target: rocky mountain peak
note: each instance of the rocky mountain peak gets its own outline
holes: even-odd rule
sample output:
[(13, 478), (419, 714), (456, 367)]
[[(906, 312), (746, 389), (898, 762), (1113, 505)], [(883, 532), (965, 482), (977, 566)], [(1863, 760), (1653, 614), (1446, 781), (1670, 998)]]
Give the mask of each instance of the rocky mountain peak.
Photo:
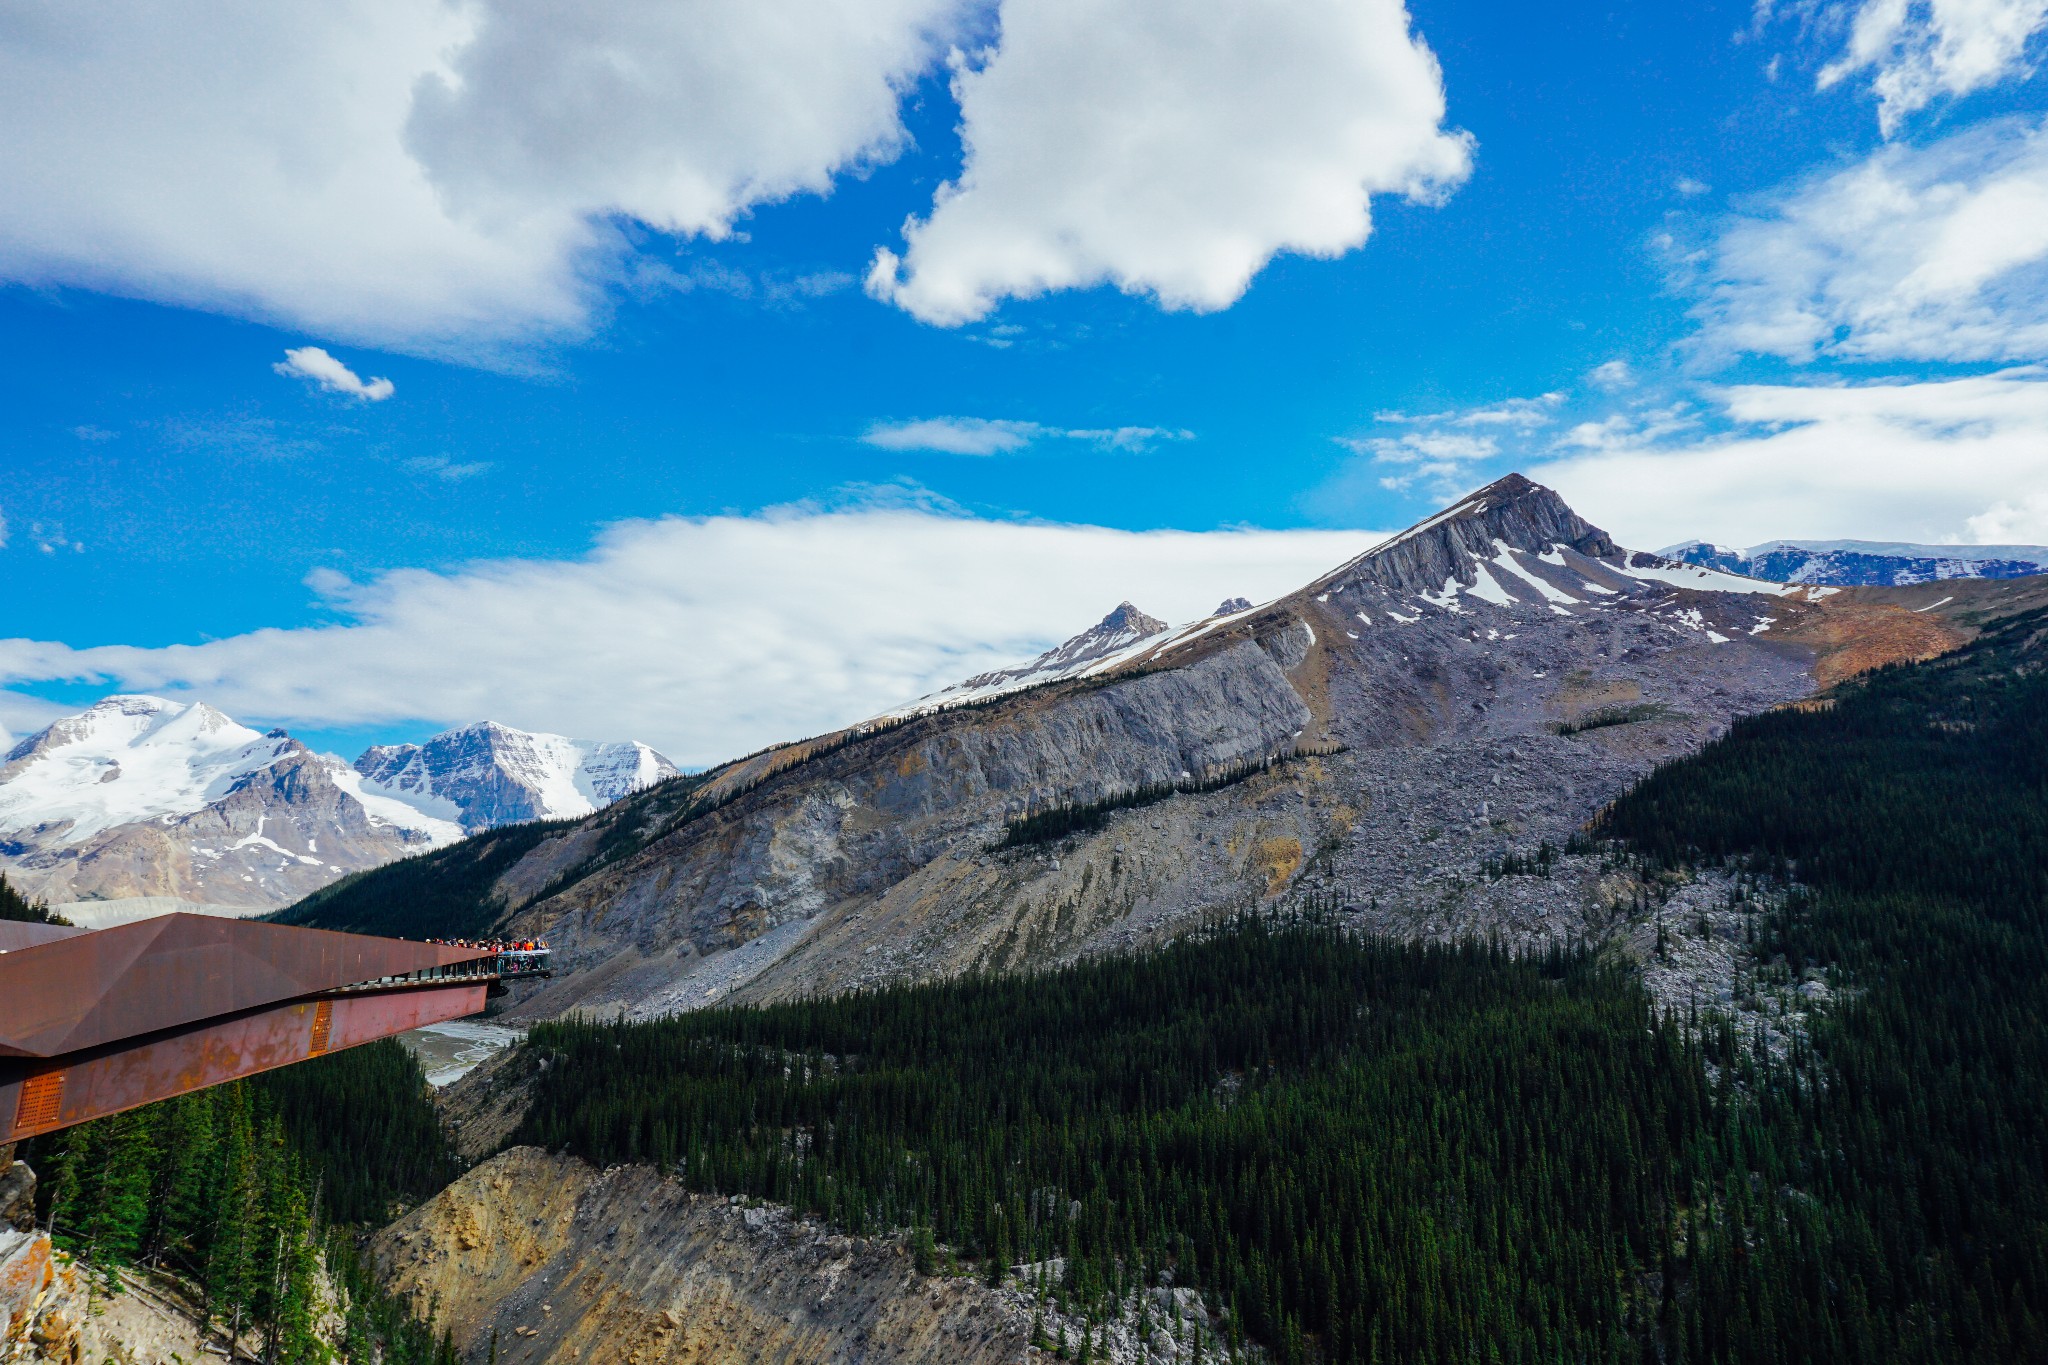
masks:
[(1124, 601), (1088, 631), (1066, 643), (1065, 648), (1090, 637), (1102, 638), (1128, 635), (1134, 639), (1155, 634), (1168, 628), (1167, 623), (1143, 612), (1128, 601)]
[(981, 699), (998, 694), (1077, 676), (1108, 664), (1132, 648), (1167, 633), (1171, 628), (1167, 623), (1146, 613), (1125, 600), (1094, 625), (1020, 666), (978, 674), (890, 715), (909, 714), (938, 705)]
[(1605, 532), (1580, 518), (1555, 491), (1512, 472), (1364, 553), (1318, 585), (1356, 582), (1373, 583), (1399, 594), (1440, 592), (1448, 582), (1471, 583), (1474, 559), (1489, 559), (1508, 550), (1539, 556), (1565, 547), (1591, 559), (1612, 560), (1623, 553)]

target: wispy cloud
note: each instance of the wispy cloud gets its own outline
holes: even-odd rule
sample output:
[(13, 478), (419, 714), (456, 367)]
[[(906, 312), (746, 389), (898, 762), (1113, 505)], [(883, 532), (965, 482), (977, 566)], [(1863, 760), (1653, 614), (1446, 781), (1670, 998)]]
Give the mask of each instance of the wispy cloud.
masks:
[[(1400, 493), (1420, 492), (1443, 498), (1454, 496), (1470, 483), (1471, 467), (1510, 453), (1503, 445), (1504, 438), (1517, 443), (1554, 423), (1566, 396), (1559, 390), (1528, 398), (1512, 398), (1489, 404), (1421, 414), (1387, 411), (1375, 414), (1377, 433), (1336, 438), (1338, 444), (1385, 471), (1372, 478), (1379, 488)], [(1332, 497), (1355, 498), (1363, 491), (1364, 471), (1354, 468), (1343, 471), (1311, 500), (1328, 506)]]
[(396, 388), (389, 379), (380, 377), (365, 381), (346, 365), (323, 348), (315, 346), (287, 349), (284, 360), (273, 365), (273, 370), (281, 376), (309, 381), (323, 391), (338, 394), (365, 402), (381, 402), (393, 396)]
[(1105, 450), (1142, 451), (1162, 442), (1194, 439), (1192, 431), (1145, 426), (1124, 426), (1109, 428), (1061, 428), (1033, 422), (965, 417), (941, 417), (872, 425), (860, 440), (877, 448), (900, 451), (922, 451), (971, 456), (989, 456), (1014, 452), (1042, 440), (1081, 441)]
[(1587, 376), (1587, 381), (1596, 388), (1608, 392), (1613, 392), (1631, 387), (1637, 380), (1632, 368), (1625, 359), (1615, 358), (1596, 366)]
[(487, 473), (494, 465), (488, 461), (455, 461), (444, 455), (411, 457), (405, 461), (405, 468), (411, 473), (448, 482), (459, 482)]
[(335, 727), (405, 723), (454, 724), (484, 716), (555, 733), (639, 737), (686, 763), (703, 763), (853, 721), (980, 671), (1025, 659), (1092, 623), (1123, 598), (1172, 621), (1196, 620), (1227, 596), (1262, 600), (1298, 586), (1376, 541), (1378, 533), (1323, 531), (1128, 532), (1100, 527), (993, 521), (895, 507), (619, 522), (605, 530), (590, 553), (574, 559), (489, 561), (446, 572), (400, 569), (360, 583), (328, 570), (307, 580), (342, 624), (267, 630), (163, 648), (0, 640), (0, 686), (72, 682), (201, 697), (250, 722)]
[(1889, 146), (1856, 165), (1792, 186), (1721, 226), (1708, 246), (1678, 260), (1684, 283), (1699, 294), (1697, 353), (1710, 365), (1744, 351), (1802, 362), (1824, 357), (1854, 360), (2017, 361), (2048, 355), (2048, 124), (2002, 119), (1923, 147)]
[[(1825, 90), (1850, 77), (1869, 70), (1879, 103), (1879, 123), (1884, 136), (1893, 136), (1906, 118), (1943, 96), (1958, 97), (2027, 74), (2029, 41), (2048, 27), (2048, 0), (1863, 0), (1822, 6), (1831, 20), (1853, 11), (1845, 49), (1819, 72), (1817, 85)], [(1768, 12), (1768, 0), (1760, 0), (1759, 13)]]

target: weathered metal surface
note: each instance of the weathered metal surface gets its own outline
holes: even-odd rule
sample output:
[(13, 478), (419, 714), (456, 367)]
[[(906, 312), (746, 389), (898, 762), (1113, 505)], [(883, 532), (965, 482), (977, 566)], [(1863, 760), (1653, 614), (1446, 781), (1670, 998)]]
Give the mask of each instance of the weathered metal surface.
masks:
[(437, 1022), (480, 1012), (499, 977), (546, 973), (545, 951), (503, 957), (485, 948), (422, 943), (178, 913), (90, 933), (34, 925), (0, 939), (0, 1145)]
[(290, 1001), (50, 1060), (0, 1060), (0, 1142), (10, 1142), (396, 1034), (482, 1011), (488, 981), (478, 979)]
[(486, 951), (188, 914), (174, 914), (36, 944), (0, 954), (0, 1056), (51, 1058), (274, 1003), (349, 986), (487, 958)]
[(89, 932), (83, 928), (20, 921), (0, 920), (0, 954), (27, 948)]

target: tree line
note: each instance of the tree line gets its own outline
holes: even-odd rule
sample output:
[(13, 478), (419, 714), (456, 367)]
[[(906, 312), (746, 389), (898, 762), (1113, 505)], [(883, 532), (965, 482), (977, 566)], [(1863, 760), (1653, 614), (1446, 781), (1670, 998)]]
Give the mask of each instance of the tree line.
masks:
[[(355, 1252), (355, 1227), (384, 1222), (398, 1205), (425, 1197), (451, 1178), (457, 1168), (436, 1120), (416, 1061), (389, 1039), (249, 1080), (207, 1089), (34, 1139), (21, 1154), (39, 1170), (39, 1211), (59, 1245), (79, 1256), (99, 1292), (119, 1292), (119, 1267), (144, 1266), (177, 1274), (197, 1290), (203, 1319), (219, 1324), (235, 1341), (253, 1336), (267, 1365), (327, 1365), (337, 1345), (344, 1359), (366, 1365), (455, 1365), (453, 1344), (380, 1289)], [(329, 1307), (340, 1311), (342, 1340), (331, 1344), (320, 1325)]]

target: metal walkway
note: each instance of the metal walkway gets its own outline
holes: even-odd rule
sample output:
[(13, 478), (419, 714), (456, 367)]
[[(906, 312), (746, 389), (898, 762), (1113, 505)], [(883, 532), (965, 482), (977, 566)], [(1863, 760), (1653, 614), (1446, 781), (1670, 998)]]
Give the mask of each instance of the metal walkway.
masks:
[(415, 942), (180, 913), (95, 931), (0, 921), (0, 1145), (434, 1023), (478, 1013), (506, 979), (549, 976), (548, 951)]

